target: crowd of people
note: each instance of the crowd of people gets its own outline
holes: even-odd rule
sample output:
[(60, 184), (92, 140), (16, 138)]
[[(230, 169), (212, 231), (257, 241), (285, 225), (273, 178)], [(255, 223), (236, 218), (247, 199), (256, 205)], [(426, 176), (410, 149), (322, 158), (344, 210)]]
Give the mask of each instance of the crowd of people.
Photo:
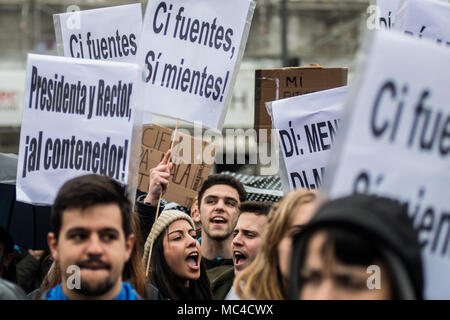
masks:
[(109, 177), (91, 174), (69, 180), (61, 187), (52, 206), (51, 223), (47, 251), (28, 250), (18, 257), (12, 238), (5, 230), (1, 230), (2, 263), (0, 269), (0, 299), (70, 300), (74, 299), (131, 300), (220, 300), (341, 299), (422, 299), (424, 286), (421, 253), (417, 234), (404, 206), (388, 198), (365, 195), (353, 195), (333, 200), (323, 200), (319, 192), (300, 189), (286, 194), (277, 202), (248, 201), (245, 187), (235, 178), (225, 174), (212, 174), (204, 182), (189, 214), (178, 210), (165, 209), (160, 200), (168, 188), (172, 166), (169, 151), (159, 165), (149, 171), (149, 192), (137, 197), (134, 209), (124, 186)]

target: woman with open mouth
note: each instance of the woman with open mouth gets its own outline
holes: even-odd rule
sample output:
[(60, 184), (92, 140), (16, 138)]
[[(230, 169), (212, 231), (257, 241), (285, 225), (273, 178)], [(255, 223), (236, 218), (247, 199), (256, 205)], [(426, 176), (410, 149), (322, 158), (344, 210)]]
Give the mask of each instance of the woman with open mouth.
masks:
[[(178, 210), (164, 210), (158, 218), (149, 235), (145, 244), (143, 260), (146, 269), (149, 269), (149, 275), (150, 283), (158, 289), (161, 296), (160, 298), (178, 300), (211, 300), (213, 299), (208, 278), (206, 272), (202, 258), (200, 245), (196, 238), (196, 232), (194, 223), (190, 216)], [(148, 258), (151, 253), (150, 261)]]

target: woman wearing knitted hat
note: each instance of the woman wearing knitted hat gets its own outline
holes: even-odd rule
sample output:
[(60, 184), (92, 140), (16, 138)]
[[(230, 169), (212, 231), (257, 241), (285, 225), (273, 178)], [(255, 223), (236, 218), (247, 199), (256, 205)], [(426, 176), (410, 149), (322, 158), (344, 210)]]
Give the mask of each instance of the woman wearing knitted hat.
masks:
[(150, 270), (149, 276), (151, 284), (156, 287), (164, 298), (176, 300), (208, 300), (213, 298), (208, 279), (202, 258), (200, 245), (196, 238), (195, 226), (190, 216), (178, 210), (164, 210), (158, 218), (149, 235), (145, 244), (143, 260), (147, 270)]

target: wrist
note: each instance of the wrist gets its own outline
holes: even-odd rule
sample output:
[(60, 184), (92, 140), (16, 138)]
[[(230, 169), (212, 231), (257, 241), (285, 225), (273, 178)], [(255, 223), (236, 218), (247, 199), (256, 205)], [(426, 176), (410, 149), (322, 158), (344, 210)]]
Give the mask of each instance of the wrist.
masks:
[(144, 203), (147, 204), (154, 206), (156, 205), (155, 203), (155, 199), (151, 196), (148, 194), (147, 195), (143, 200)]

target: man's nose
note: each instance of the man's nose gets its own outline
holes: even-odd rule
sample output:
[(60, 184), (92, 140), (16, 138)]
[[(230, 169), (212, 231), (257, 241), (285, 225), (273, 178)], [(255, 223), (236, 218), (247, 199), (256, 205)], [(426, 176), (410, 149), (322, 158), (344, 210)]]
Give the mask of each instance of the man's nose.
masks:
[(93, 234), (93, 235), (90, 236), (87, 246), (88, 244), (87, 250), (88, 254), (94, 255), (98, 255), (102, 253), (103, 251), (101, 240), (98, 235)]
[(223, 211), (225, 206), (224, 200), (223, 199), (219, 199), (216, 203), (215, 208), (216, 211)]

